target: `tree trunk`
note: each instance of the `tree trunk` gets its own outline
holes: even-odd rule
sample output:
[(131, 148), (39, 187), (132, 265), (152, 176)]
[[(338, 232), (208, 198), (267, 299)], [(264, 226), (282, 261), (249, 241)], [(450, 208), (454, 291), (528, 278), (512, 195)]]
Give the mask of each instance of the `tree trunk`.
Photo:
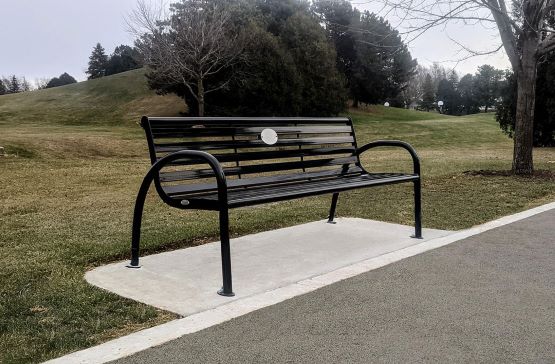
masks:
[(533, 173), (533, 124), (534, 118), (537, 64), (536, 53), (537, 40), (535, 35), (527, 34), (528, 38), (522, 42), (522, 56), (517, 76), (518, 90), (514, 136), (513, 173), (521, 175), (528, 175)]
[(198, 116), (203, 117), (205, 112), (205, 95), (203, 82), (202, 78), (197, 81), (198, 102)]
[(354, 108), (358, 108), (359, 106), (359, 102), (358, 98), (354, 97), (353, 100), (353, 101), (352, 107)]

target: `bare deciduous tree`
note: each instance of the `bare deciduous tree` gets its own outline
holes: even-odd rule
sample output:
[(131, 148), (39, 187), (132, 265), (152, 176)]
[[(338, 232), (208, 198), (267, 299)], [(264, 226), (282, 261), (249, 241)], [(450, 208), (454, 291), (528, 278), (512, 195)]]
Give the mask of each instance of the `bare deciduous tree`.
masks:
[(142, 52), (145, 64), (149, 70), (168, 82), (185, 86), (198, 104), (198, 114), (203, 117), (205, 108), (205, 95), (228, 86), (234, 75), (233, 66), (240, 62), (244, 43), (239, 32), (234, 29), (230, 13), (225, 1), (183, 0), (170, 6), (169, 15), (164, 13), (164, 6), (151, 7), (143, 1), (139, 1), (137, 9), (131, 14), (128, 20), (131, 30), (139, 35), (137, 44)]
[(458, 22), (474, 26), (481, 25), (498, 28), (500, 38), (500, 45), (491, 50), (481, 51), (459, 44), (467, 53), (467, 57), (494, 53), (502, 48), (505, 50), (518, 81), (518, 92), (514, 143), (513, 172), (517, 174), (533, 174), (533, 129), (536, 75), (538, 65), (546, 54), (555, 50), (555, 0), (516, 0), (511, 4), (507, 4), (505, 0), (383, 0), (384, 10), (388, 16), (395, 16), (402, 20), (407, 30), (403, 33), (409, 41), (421, 35), (430, 29), (452, 22)]

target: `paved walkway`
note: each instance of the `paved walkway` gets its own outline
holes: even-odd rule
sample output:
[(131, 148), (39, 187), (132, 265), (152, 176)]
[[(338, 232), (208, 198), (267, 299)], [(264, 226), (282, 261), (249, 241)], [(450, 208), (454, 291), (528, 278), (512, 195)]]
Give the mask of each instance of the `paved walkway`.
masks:
[(480, 234), (441, 248), (418, 255), (226, 322), (117, 361), (118, 364), (145, 363), (310, 363), (332, 362), (353, 363), (386, 362), (555, 362), (555, 209), (521, 221)]

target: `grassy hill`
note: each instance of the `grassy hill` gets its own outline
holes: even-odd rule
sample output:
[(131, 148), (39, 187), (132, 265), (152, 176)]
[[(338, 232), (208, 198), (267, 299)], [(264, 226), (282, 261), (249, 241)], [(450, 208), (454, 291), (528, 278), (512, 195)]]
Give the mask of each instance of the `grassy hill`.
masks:
[(0, 96), (0, 125), (30, 124), (35, 125), (74, 125), (101, 126), (128, 125), (136, 121), (142, 114), (148, 113), (166, 116), (176, 115), (185, 109), (185, 105), (182, 100), (174, 96), (159, 96), (147, 88), (143, 70), (139, 69), (102, 78), (59, 87), (24, 93)]
[[(39, 362), (175, 318), (174, 315), (110, 294), (87, 284), (82, 277), (89, 268), (108, 262), (128, 258), (132, 211), (137, 190), (149, 164), (146, 143), (137, 122), (140, 115), (177, 115), (185, 106), (174, 96), (157, 96), (146, 88), (143, 73), (139, 70), (53, 89), (0, 97), (0, 143), (11, 155), (0, 159), (0, 363)], [(358, 140), (362, 143), (381, 138), (406, 140), (416, 147), (422, 159), (424, 227), (461, 229), (555, 199), (555, 184), (552, 178), (523, 178), (499, 174), (487, 175), (465, 171), (489, 170), (504, 171), (511, 167), (512, 141), (502, 134), (491, 114), (454, 117), (375, 106), (347, 112), (354, 119)], [(142, 250), (144, 254), (194, 245), (218, 239), (217, 213), (179, 210), (168, 208), (154, 195), (148, 199), (143, 222)], [(327, 216), (330, 196), (307, 199), (232, 211), (230, 218), (233, 236), (321, 219)], [(395, 185), (343, 193), (338, 208), (338, 216), (355, 216), (412, 225), (412, 202), (410, 186)], [(386, 149), (363, 154), (363, 163), (372, 171), (398, 170), (411, 167), (405, 152)], [(555, 148), (535, 150), (536, 168), (555, 171)]]

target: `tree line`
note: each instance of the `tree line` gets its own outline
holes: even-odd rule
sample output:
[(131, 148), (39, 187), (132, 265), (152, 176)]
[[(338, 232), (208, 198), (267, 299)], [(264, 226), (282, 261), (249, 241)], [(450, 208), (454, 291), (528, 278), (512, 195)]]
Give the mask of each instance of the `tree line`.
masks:
[(501, 97), (503, 87), (506, 82), (506, 76), (505, 71), (486, 65), (479, 66), (475, 75), (469, 73), (460, 78), (455, 70), (449, 70), (437, 64), (434, 64), (430, 67), (418, 66), (416, 74), (410, 81), (408, 86), (403, 94), (404, 103), (414, 108), (427, 111), (434, 110), (450, 115), (466, 115), (480, 112), (480, 110), (487, 112), (494, 108)]
[(417, 65), (398, 33), (387, 21), (371, 13), (358, 11), (347, 0), (316, 0), (311, 2), (296, 0), (182, 0), (171, 5), (168, 16), (157, 17), (145, 1), (140, 3), (131, 21), (137, 26), (138, 37), (136, 44), (144, 59), (149, 86), (159, 93), (175, 93), (184, 98), (192, 114), (245, 115), (332, 115), (344, 110), (348, 98), (352, 100), (355, 107), (359, 102), (378, 103), (396, 97), (406, 87)]
[[(89, 79), (97, 78), (123, 72), (142, 67), (141, 57), (137, 49), (126, 45), (117, 46), (111, 55), (107, 56), (104, 49), (99, 43), (94, 47), (90, 57), (87, 72)], [(57, 77), (36, 79), (34, 86), (24, 77), (18, 77), (14, 75), (7, 77), (0, 77), (0, 95), (24, 92), (52, 88), (72, 84), (78, 82), (75, 78), (66, 72)]]
[(11, 94), (23, 92), (30, 91), (32, 87), (25, 77), (18, 77), (15, 75), (7, 77), (0, 77), (0, 95)]

